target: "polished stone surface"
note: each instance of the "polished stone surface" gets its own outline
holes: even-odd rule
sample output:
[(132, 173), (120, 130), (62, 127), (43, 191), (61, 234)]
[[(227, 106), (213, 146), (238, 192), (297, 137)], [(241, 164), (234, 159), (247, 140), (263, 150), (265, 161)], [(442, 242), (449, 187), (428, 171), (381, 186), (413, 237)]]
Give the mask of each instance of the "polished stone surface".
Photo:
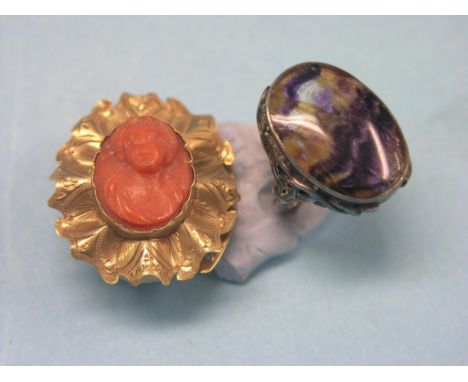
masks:
[(149, 230), (163, 227), (179, 214), (188, 198), (193, 180), (193, 172), (190, 162), (190, 155), (184, 146), (183, 140), (170, 126), (163, 122), (150, 117), (133, 118), (119, 126), (103, 143), (95, 162), (94, 182), (98, 199), (106, 214), (125, 227), (137, 230)]
[(270, 113), (273, 130), (281, 141), (288, 155), (293, 159), (303, 172), (325, 186), (343, 195), (359, 199), (368, 199), (377, 197), (393, 187), (400, 182), (406, 170), (407, 156), (406, 145), (398, 124), (382, 101), (360, 81), (344, 71), (331, 65), (314, 63), (305, 63), (290, 68), (279, 77), (271, 87), (267, 100), (267, 106)]

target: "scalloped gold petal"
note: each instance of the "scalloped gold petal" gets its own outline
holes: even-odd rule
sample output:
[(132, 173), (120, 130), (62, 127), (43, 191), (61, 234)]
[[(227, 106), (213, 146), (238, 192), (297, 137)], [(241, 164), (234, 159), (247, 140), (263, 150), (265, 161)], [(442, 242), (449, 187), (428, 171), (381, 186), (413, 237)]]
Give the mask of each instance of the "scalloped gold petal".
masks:
[(96, 123), (94, 116), (96, 113), (103, 109), (104, 104), (102, 102), (95, 106), (91, 114), (83, 118), (73, 127), (71, 135), (71, 139), (68, 144), (73, 145), (73, 142), (101, 142), (106, 136), (106, 131), (100, 126)]
[(145, 95), (141, 96), (135, 96), (128, 93), (124, 93), (115, 107), (116, 110), (119, 110), (128, 115), (128, 117), (137, 116), (142, 116), (153, 115), (157, 112), (169, 108), (157, 95), (153, 93), (149, 93)]
[(235, 177), (231, 169), (225, 167), (219, 164), (207, 162), (199, 162), (195, 168), (197, 175), (197, 179), (201, 181), (209, 181), (216, 182), (220, 184), (225, 184), (232, 189), (236, 189), (235, 181)]
[(201, 255), (201, 262), (197, 262), (197, 267), (200, 272), (207, 273), (211, 271), (217, 263), (223, 254), (231, 235), (237, 216), (235, 205), (239, 201), (239, 196), (235, 188), (228, 187), (225, 183), (219, 182), (203, 182), (201, 181), (196, 183), (195, 196), (196, 202), (191, 213), (184, 222), (184, 232), (190, 233), (195, 232), (192, 239), (198, 244), (197, 249)]
[(106, 136), (110, 135), (114, 130), (118, 126), (128, 120), (129, 116), (126, 110), (119, 109), (112, 107), (111, 101), (101, 101), (94, 108), (90, 117), (93, 119), (94, 123), (104, 134)]
[(117, 235), (109, 226), (105, 226), (101, 231), (99, 231), (92, 263), (95, 265), (102, 278), (108, 283), (112, 284), (117, 283), (121, 275), (133, 284), (138, 282), (130, 274), (131, 270), (138, 264), (139, 258), (139, 250), (142, 242), (138, 240), (125, 239)]
[(203, 249), (203, 237), (198, 236), (196, 232), (193, 232), (193, 226), (190, 224), (186, 224), (187, 218), (171, 236), (171, 241), (174, 243), (173, 248), (184, 258), (176, 276), (178, 280), (186, 280), (195, 276), (199, 269), (199, 265), (205, 253)]
[(76, 239), (69, 238), (71, 245), (71, 253), (75, 259), (88, 262), (94, 265), (94, 254), (96, 249), (96, 245), (98, 240), (100, 231), (105, 228), (104, 226), (92, 231), (88, 232), (87, 235), (83, 234)]
[(234, 186), (230, 186), (225, 182), (217, 180), (205, 181), (207, 180), (199, 180), (195, 186), (195, 197), (198, 202), (194, 206), (193, 213), (199, 217), (215, 219), (215, 223), (219, 229), (222, 235), (233, 228), (233, 217), (235, 219), (235, 211), (231, 208), (238, 202), (240, 198)]
[(230, 167), (233, 163), (235, 159), (235, 156), (233, 148), (227, 140), (226, 140), (224, 141), (223, 142), (223, 147), (221, 152), (220, 155), (224, 163), (224, 165)]
[(196, 116), (193, 120), (191, 127), (184, 136), (193, 155), (194, 159), (193, 164), (197, 172), (198, 178), (222, 179), (229, 182), (229, 177), (233, 182), (234, 176), (226, 176), (231, 173), (229, 169), (235, 158), (234, 152), (229, 142), (224, 140), (218, 135), (214, 120), (211, 116)]
[(72, 213), (68, 213), (62, 218), (57, 219), (56, 224), (56, 230), (59, 235), (71, 239), (78, 239), (96, 234), (99, 229), (106, 225), (105, 221), (98, 215), (95, 208), (88, 210), (83, 210), (75, 209)]
[(212, 117), (207, 116), (205, 117), (194, 117), (191, 125), (187, 131), (182, 135), (186, 141), (189, 148), (197, 159), (198, 160), (205, 160), (214, 156), (218, 157), (223, 150), (224, 142), (217, 133), (215, 122)]
[(60, 167), (78, 177), (89, 177), (93, 170), (94, 160), (100, 148), (100, 142), (84, 142), (72, 137), (72, 139), (60, 148), (57, 154), (56, 160), (60, 162)]
[(183, 104), (176, 100), (172, 98), (168, 98), (167, 101), (168, 104), (171, 108), (171, 114), (167, 122), (183, 135), (188, 129), (191, 125), (193, 117)]
[(131, 269), (125, 277), (127, 278), (132, 285), (138, 285), (143, 280), (159, 279), (164, 285), (168, 285), (176, 272), (176, 270), (173, 265), (169, 262), (166, 250), (163, 246), (163, 240), (148, 240), (146, 241), (142, 241), (138, 253), (139, 260), (135, 266)]
[(222, 251), (215, 253), (210, 253), (203, 258), (199, 266), (199, 272), (203, 274), (211, 272), (215, 267), (219, 261), (222, 257), (226, 249), (230, 239), (232, 235), (232, 230), (221, 237), (222, 247)]
[(95, 209), (95, 205), (94, 192), (91, 184), (89, 180), (81, 178), (71, 178), (62, 182), (57, 182), (55, 192), (48, 201), (49, 206), (60, 211), (65, 215), (72, 215), (76, 214), (76, 211), (84, 210)]

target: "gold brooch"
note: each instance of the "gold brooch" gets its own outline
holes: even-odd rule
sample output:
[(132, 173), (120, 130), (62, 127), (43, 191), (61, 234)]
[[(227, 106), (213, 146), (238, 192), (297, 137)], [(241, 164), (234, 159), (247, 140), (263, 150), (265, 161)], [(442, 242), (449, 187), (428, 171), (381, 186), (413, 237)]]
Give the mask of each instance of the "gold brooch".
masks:
[(63, 212), (63, 217), (56, 220), (56, 233), (71, 242), (71, 252), (76, 259), (85, 261), (95, 266), (106, 283), (115, 284), (121, 276), (135, 286), (142, 282), (159, 280), (167, 286), (175, 275), (178, 280), (191, 280), (198, 272), (208, 273), (215, 267), (227, 246), (236, 220), (236, 204), (239, 199), (231, 166), (234, 160), (234, 153), (229, 143), (220, 137), (213, 117), (192, 115), (179, 101), (170, 98), (165, 103), (154, 94), (135, 96), (125, 93), (114, 107), (110, 101), (100, 101), (88, 116), (81, 119), (73, 129), (70, 140), (56, 154), (59, 166), (52, 176), (57, 188), (49, 200), (49, 206)]

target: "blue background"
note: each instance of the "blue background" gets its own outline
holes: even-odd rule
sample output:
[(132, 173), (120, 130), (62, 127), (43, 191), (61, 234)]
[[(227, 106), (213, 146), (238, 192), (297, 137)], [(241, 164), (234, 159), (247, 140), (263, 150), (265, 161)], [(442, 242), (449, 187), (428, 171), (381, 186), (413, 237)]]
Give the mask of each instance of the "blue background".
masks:
[[(468, 216), (467, 212), (468, 128), (468, 18), (313, 17), (119, 18), (0, 18), (0, 217), (0, 364), (468, 364)], [(67, 140), (73, 124), (101, 98), (117, 99), (123, 90), (138, 94), (154, 91), (163, 97), (173, 96), (183, 101), (193, 113), (211, 113), (220, 121), (254, 122), (256, 107), (261, 92), (284, 68), (306, 60), (329, 62), (351, 72), (376, 92), (396, 115), (408, 140), (415, 169), (410, 183), (375, 213), (356, 218), (332, 213), (314, 233), (303, 240), (294, 254), (268, 263), (244, 285), (229, 284), (209, 275), (184, 283), (173, 283), (168, 289), (155, 284), (134, 288), (124, 283), (108, 287), (90, 266), (72, 260), (67, 241), (54, 236), (54, 219), (60, 215), (45, 204), (55, 186), (47, 179), (55, 167), (55, 151)]]

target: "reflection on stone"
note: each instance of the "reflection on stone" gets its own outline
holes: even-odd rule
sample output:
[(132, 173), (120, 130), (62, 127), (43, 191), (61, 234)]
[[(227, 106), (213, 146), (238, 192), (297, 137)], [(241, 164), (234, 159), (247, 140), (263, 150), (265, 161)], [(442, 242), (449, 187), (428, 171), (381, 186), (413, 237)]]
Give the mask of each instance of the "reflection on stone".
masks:
[(398, 124), (382, 101), (369, 89), (357, 79), (338, 68), (325, 64), (306, 63), (291, 68), (282, 74), (271, 87), (267, 100), (267, 107), (270, 114), (273, 130), (283, 144), (285, 151), (303, 172), (325, 186), (345, 196), (363, 200), (377, 197), (398, 184), (404, 174), (407, 157), (405, 142)]

